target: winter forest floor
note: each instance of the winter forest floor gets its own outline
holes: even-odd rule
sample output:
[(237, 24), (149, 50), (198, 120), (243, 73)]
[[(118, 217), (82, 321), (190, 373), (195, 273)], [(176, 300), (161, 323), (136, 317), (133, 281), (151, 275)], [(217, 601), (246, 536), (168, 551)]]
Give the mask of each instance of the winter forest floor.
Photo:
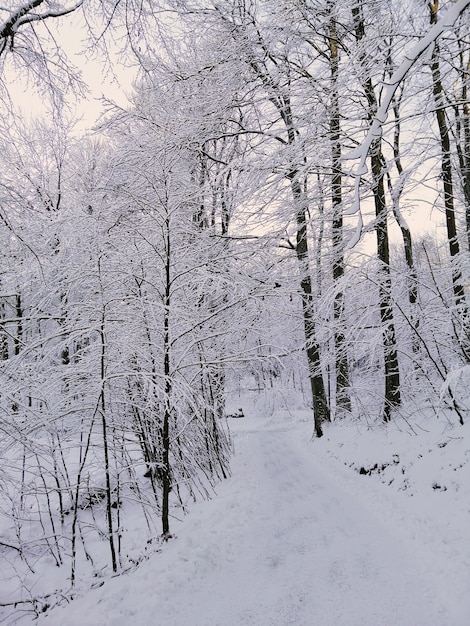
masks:
[(235, 449), (231, 478), (217, 486), (212, 500), (195, 504), (181, 522), (172, 522), (176, 537), (134, 571), (108, 581), (62, 608), (57, 607), (34, 623), (62, 626), (389, 626), (467, 626), (470, 622), (470, 544), (468, 540), (470, 477), (469, 427), (452, 428), (433, 418), (434, 430), (422, 431), (419, 438), (399, 423), (373, 429), (351, 423), (330, 425), (323, 439), (311, 441), (312, 426), (305, 413), (276, 412), (269, 418), (247, 414), (245, 419), (230, 420)]

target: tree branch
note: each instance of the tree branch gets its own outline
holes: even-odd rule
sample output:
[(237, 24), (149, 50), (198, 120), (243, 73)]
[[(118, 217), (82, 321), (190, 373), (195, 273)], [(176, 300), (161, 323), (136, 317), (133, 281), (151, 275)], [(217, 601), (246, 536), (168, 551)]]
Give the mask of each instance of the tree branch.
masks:
[(373, 119), (365, 139), (358, 147), (345, 155), (344, 160), (359, 159), (359, 163), (355, 175), (355, 191), (354, 200), (350, 208), (345, 211), (346, 215), (358, 214), (358, 225), (355, 233), (348, 245), (350, 249), (358, 243), (362, 233), (362, 218), (360, 206), (360, 188), (362, 176), (368, 171), (366, 161), (372, 144), (382, 136), (382, 129), (387, 119), (388, 113), (397, 89), (411, 69), (431, 45), (435, 43), (444, 32), (453, 26), (459, 17), (470, 5), (470, 0), (458, 0), (447, 12), (442, 19), (432, 26), (426, 35), (406, 54), (403, 62), (393, 73), (384, 87), (384, 95), (377, 111)]

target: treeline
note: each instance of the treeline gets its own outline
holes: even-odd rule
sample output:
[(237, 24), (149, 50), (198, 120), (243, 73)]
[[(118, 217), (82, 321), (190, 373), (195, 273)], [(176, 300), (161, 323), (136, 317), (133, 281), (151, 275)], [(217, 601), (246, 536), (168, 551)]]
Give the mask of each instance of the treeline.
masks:
[[(51, 563), (64, 569), (69, 588), (91, 573), (122, 571), (145, 555), (145, 541), (171, 537), (171, 517), (191, 499), (208, 496), (216, 482), (229, 474), (230, 438), (225, 422), (227, 397), (251, 380), (260, 388), (291, 390), (312, 407), (315, 434), (322, 437), (324, 422), (349, 417), (385, 422), (429, 403), (437, 408), (444, 385), (456, 422), (464, 423), (466, 410), (449, 381), (470, 359), (467, 286), (470, 233), (470, 38), (467, 2), (408, 2), (312, 0), (191, 0), (136, 6), (129, 0), (116, 6), (86, 4), (51, 8), (47, 2), (29, 3), (12, 11), (1, 10), (2, 123), (0, 193), (2, 269), (0, 276), (0, 421), (3, 463), (0, 472), (0, 551), (8, 561), (7, 594), (0, 604), (39, 611), (56, 600), (29, 589), (37, 574)], [(77, 136), (67, 110), (64, 85), (78, 90), (81, 79), (50, 35), (53, 20), (76, 19), (79, 14), (90, 41), (106, 46), (106, 36), (121, 37), (124, 55), (132, 55), (141, 70), (128, 108), (108, 103), (107, 113), (92, 138)], [(7, 98), (12, 71), (33, 72), (50, 103), (51, 119), (28, 127)], [(409, 218), (436, 221), (436, 238), (407, 226)], [(128, 527), (129, 520), (140, 526), (138, 539)]]

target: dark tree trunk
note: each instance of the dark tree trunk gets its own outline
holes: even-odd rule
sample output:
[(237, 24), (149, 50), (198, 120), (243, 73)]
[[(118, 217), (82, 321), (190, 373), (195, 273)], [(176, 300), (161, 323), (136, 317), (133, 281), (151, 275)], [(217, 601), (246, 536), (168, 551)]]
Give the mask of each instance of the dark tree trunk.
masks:
[[(370, 155), (372, 175), (372, 187), (376, 215), (375, 226), (377, 245), (377, 254), (381, 265), (380, 269), (381, 275), (379, 281), (379, 303), (384, 354), (385, 393), (384, 398), (383, 421), (390, 422), (392, 409), (400, 405), (401, 401), (399, 368), (393, 312), (392, 287), (391, 283), (389, 242), (387, 218), (388, 214), (385, 195), (384, 181), (385, 173), (385, 162), (382, 151), (382, 141), (379, 137), (371, 146)], [(378, 103), (370, 74), (367, 69), (367, 63), (365, 52), (360, 51), (360, 60), (363, 70), (362, 85), (368, 106), (368, 117), (371, 122), (378, 107)], [(352, 9), (356, 40), (359, 44), (365, 36), (365, 30), (362, 1), (355, 3)]]
[(301, 275), (300, 284), (306, 346), (306, 350), (313, 405), (315, 434), (318, 438), (323, 435), (322, 425), (323, 421), (330, 421), (330, 413), (321, 371), (320, 352), (316, 337), (312, 286), (309, 263), (307, 231), (306, 210), (303, 199), (303, 192), (300, 182), (294, 178), (291, 182), (292, 191), (297, 207), (296, 220), (297, 224), (296, 253)]
[(164, 331), (163, 335), (164, 363), (164, 375), (165, 379), (164, 396), (164, 411), (162, 429), (162, 466), (161, 470), (162, 486), (162, 534), (164, 539), (170, 538), (169, 513), (169, 496), (171, 489), (170, 444), (170, 425), (172, 409), (172, 403), (171, 398), (172, 392), (171, 369), (171, 361), (170, 352), (171, 348), (169, 328), (170, 326), (171, 284), (171, 252), (170, 229), (169, 217), (166, 221), (165, 280), (164, 311)]
[(454, 105), (456, 133), (456, 145), (458, 157), (459, 171), (461, 179), (461, 184), (465, 206), (465, 222), (467, 234), (467, 247), (470, 252), (470, 113), (469, 94), (470, 72), (470, 53), (465, 50), (466, 43), (460, 38), (458, 42), (459, 48), (459, 70), (461, 90)]
[(106, 495), (106, 517), (108, 529), (108, 539), (110, 550), (113, 573), (117, 571), (117, 562), (116, 551), (114, 541), (114, 533), (112, 509), (112, 493), (110, 471), (109, 448), (105, 393), (106, 365), (106, 347), (105, 324), (105, 314), (103, 309), (100, 331), (101, 350), (100, 359), (101, 390), (99, 403), (101, 418), (103, 445)]
[[(322, 422), (331, 420), (330, 411), (321, 371), (320, 350), (316, 335), (316, 328), (314, 312), (312, 283), (310, 271), (307, 224), (306, 216), (308, 205), (308, 200), (304, 189), (299, 178), (300, 172), (296, 169), (288, 172), (287, 177), (290, 182), (294, 203), (297, 229), (296, 240), (296, 254), (300, 271), (300, 284), (306, 346), (306, 350), (314, 416), (314, 428), (317, 438), (323, 435)], [(282, 102), (281, 115), (286, 127), (289, 146), (295, 146), (297, 134), (294, 128), (292, 111), (289, 97), (285, 95), (278, 100)]]
[(391, 293), (392, 289), (390, 270), (390, 260), (387, 218), (387, 208), (385, 199), (384, 178), (384, 162), (379, 141), (377, 144), (372, 146), (371, 161), (372, 174), (374, 183), (373, 189), (376, 218), (376, 232), (378, 257), (381, 264), (381, 278), (379, 282), (379, 302), (384, 352), (385, 386), (385, 399), (383, 417), (384, 422), (390, 421), (392, 409), (401, 403), (399, 366), (393, 315), (393, 301)]
[[(106, 370), (106, 314), (104, 304), (101, 315), (99, 332), (100, 342), (100, 379), (101, 387), (97, 411), (101, 418), (101, 422), (103, 446), (105, 481), (106, 505), (106, 518), (111, 559), (113, 572), (117, 572), (117, 558), (114, 540), (114, 523), (113, 525), (111, 474), (109, 452), (108, 422), (105, 392)], [(103, 288), (101, 276), (101, 258), (98, 256), (98, 273), (101, 289), (101, 293), (103, 293)]]
[[(452, 173), (451, 152), (449, 130), (445, 110), (444, 90), (441, 79), (439, 56), (440, 52), (439, 43), (435, 42), (431, 62), (434, 101), (436, 109), (436, 118), (439, 131), (441, 150), (441, 167), (444, 195), (444, 202), (447, 232), (450, 256), (453, 261), (452, 268), (452, 282), (455, 306), (461, 310), (462, 314), (466, 315), (465, 291), (460, 270), (455, 264), (456, 258), (459, 254), (460, 250), (457, 234), (454, 200), (454, 191)], [(430, 18), (431, 25), (437, 24), (438, 0), (433, 1), (429, 2)]]

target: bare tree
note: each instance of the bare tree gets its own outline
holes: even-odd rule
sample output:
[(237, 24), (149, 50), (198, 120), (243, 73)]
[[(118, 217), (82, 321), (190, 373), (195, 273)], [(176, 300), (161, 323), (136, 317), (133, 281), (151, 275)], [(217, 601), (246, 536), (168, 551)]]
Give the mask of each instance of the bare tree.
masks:
[(305, 350), (308, 364), (316, 435), (322, 437), (322, 422), (330, 419), (330, 411), (323, 380), (319, 344), (317, 334), (313, 283), (311, 273), (309, 234), (309, 212), (311, 205), (309, 194), (309, 166), (301, 130), (297, 121), (300, 117), (300, 111), (295, 112), (297, 80), (308, 77), (308, 72), (302, 72), (280, 41), (271, 46), (269, 40), (263, 37), (264, 26), (250, 7), (237, 5), (237, 11), (230, 13), (217, 10), (216, 15), (221, 21), (223, 26), (233, 39), (258, 88), (263, 90), (264, 97), (275, 117), (269, 121), (264, 114), (261, 128), (251, 127), (248, 132), (274, 138), (285, 152), (284, 165), (282, 173), (290, 188), (292, 200), (292, 216), (295, 223), (295, 244), (291, 243), (291, 249), (295, 252), (298, 263), (305, 338)]

